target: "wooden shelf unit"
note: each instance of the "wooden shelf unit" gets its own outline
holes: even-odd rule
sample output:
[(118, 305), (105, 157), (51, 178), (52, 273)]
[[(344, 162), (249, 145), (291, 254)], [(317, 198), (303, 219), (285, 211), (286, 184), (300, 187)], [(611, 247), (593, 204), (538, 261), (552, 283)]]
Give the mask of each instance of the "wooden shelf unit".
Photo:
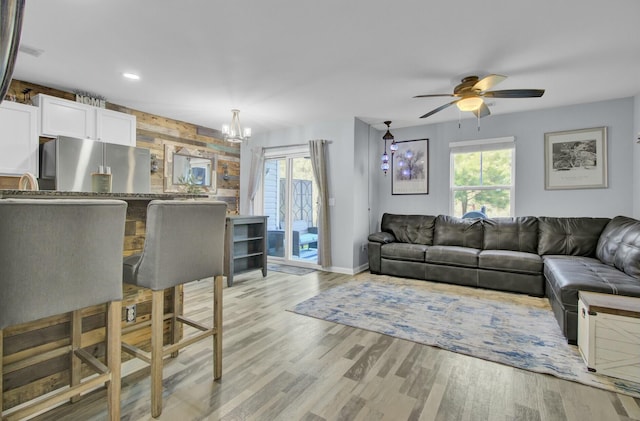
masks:
[(264, 278), (267, 274), (267, 216), (228, 216), (226, 220), (224, 274), (227, 278), (227, 286), (233, 286), (233, 276), (242, 273), (257, 270), (261, 270)]

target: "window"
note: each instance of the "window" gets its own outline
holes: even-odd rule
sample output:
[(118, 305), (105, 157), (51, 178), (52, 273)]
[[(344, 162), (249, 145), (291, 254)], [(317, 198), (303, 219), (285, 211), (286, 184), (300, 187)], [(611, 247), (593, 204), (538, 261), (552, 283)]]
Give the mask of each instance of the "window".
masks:
[(450, 163), (451, 167), (450, 184), (450, 213), (455, 216), (461, 217), (470, 212), (482, 212), (491, 217), (513, 216), (515, 176), (515, 145), (513, 137), (503, 138), (457, 142), (450, 143)]

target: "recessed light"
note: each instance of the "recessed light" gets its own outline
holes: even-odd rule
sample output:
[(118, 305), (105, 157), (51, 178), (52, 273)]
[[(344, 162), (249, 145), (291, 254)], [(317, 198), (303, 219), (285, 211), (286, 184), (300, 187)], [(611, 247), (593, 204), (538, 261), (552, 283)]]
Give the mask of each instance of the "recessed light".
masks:
[(136, 74), (132, 73), (125, 73), (127, 72), (123, 73), (123, 77), (127, 78), (128, 79), (135, 80), (139, 80), (140, 78), (140, 76)]

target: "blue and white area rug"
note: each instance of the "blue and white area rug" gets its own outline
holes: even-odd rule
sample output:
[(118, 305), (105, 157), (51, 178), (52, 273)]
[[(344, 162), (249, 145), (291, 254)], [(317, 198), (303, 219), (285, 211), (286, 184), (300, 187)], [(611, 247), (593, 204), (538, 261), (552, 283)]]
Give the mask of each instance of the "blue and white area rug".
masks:
[(369, 275), (325, 291), (295, 306), (291, 311), (304, 315), (372, 331), (527, 370), (553, 375), (560, 378), (640, 398), (640, 384), (588, 372), (576, 346), (568, 345), (559, 328), (546, 298), (541, 298), (419, 281)]

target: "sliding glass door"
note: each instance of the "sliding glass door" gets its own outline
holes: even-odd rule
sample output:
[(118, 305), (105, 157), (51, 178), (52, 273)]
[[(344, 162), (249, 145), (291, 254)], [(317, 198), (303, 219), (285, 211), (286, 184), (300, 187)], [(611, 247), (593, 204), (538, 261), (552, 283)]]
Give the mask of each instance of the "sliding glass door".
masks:
[(315, 184), (311, 163), (307, 153), (299, 153), (273, 157), (265, 157), (262, 191), (263, 197), (263, 214), (268, 216), (268, 256), (273, 260), (282, 261), (287, 264), (310, 265), (317, 265), (318, 230), (317, 221), (317, 200), (318, 190)]

